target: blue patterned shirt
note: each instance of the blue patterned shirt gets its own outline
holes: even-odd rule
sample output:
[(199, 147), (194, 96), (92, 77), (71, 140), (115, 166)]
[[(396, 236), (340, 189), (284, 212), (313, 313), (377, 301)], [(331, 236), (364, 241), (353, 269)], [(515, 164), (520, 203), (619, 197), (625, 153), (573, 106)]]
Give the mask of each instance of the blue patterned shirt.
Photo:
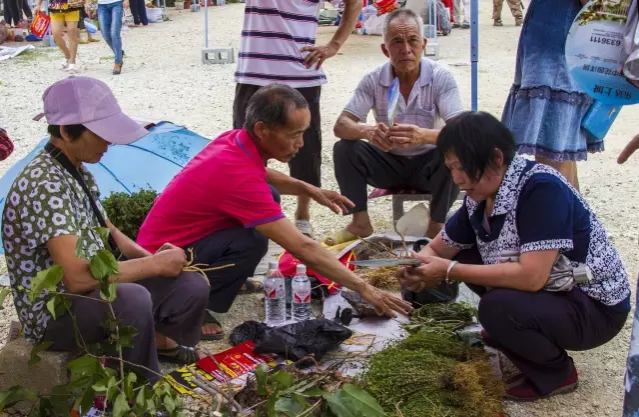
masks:
[(574, 264), (585, 263), (591, 268), (592, 278), (589, 282), (577, 284), (578, 288), (590, 297), (608, 306), (623, 304), (625, 310), (629, 311), (630, 288), (625, 268), (617, 251), (610, 241), (602, 225), (581, 195), (555, 170), (547, 166), (516, 156), (508, 168), (496, 197), (493, 210), (487, 220), (489, 228), (485, 227), (485, 201), (478, 202), (466, 197), (463, 205), (447, 223), (442, 232), (443, 241), (450, 247), (464, 249), (477, 245), (484, 264), (494, 264), (518, 260), (520, 254), (528, 252), (557, 249)]

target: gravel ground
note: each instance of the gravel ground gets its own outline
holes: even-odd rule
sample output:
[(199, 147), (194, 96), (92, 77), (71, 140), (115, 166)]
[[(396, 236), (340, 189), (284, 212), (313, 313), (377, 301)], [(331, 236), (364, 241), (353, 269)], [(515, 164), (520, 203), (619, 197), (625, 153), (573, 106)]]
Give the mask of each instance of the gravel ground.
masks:
[[(234, 87), (233, 74), (235, 65), (203, 66), (199, 60), (203, 39), (203, 13), (170, 10), (170, 22), (132, 29), (122, 35), (127, 53), (122, 76), (111, 76), (111, 53), (104, 43), (80, 46), (80, 60), (87, 65), (84, 74), (104, 80), (111, 86), (124, 110), (134, 115), (174, 121), (210, 138), (230, 128)], [(607, 139), (606, 153), (591, 156), (588, 162), (580, 164), (580, 179), (584, 195), (603, 221), (623, 257), (634, 286), (638, 262), (636, 200), (638, 193), (631, 180), (639, 174), (639, 165), (636, 158), (622, 167), (615, 163), (616, 155), (636, 132), (637, 107), (628, 107), (622, 111)], [(620, 416), (623, 393), (623, 375), (631, 322), (621, 334), (605, 346), (586, 352), (573, 354), (581, 376), (581, 388), (575, 393), (531, 404), (508, 404), (509, 415), (517, 417), (590, 415)], [(35, 53), (0, 64), (0, 124), (8, 130), (16, 145), (15, 153), (0, 165), (0, 175), (14, 162), (28, 153), (45, 133), (45, 125), (31, 120), (41, 109), (41, 94), (49, 84), (64, 77), (64, 73), (55, 68), (62, 55), (56, 50), (39, 49)], [(325, 69), (330, 82), (323, 89), (322, 104), (325, 166), (323, 178), (325, 188), (337, 189), (332, 169), (332, 125), (360, 79), (366, 72), (385, 61), (379, 49), (380, 37), (352, 36), (339, 55), (326, 62)], [(479, 108), (499, 116), (513, 78), (519, 29), (505, 7), (504, 16), (505, 28), (493, 28), (491, 17), (492, 1), (480, 0), (480, 43)], [(469, 31), (455, 30), (451, 35), (440, 39), (440, 62), (449, 64), (458, 81), (465, 105), (470, 108)], [(212, 8), (210, 15), (211, 44), (238, 47), (243, 4)], [(315, 230), (321, 234), (343, 225), (347, 220), (332, 215), (324, 208), (312, 207)], [(243, 297), (224, 321), (231, 327), (253, 316), (258, 301), (250, 297)], [(389, 199), (379, 199), (370, 206), (371, 215), (378, 230), (389, 229)], [(16, 318), (8, 299), (0, 316), (0, 344), (4, 341), (9, 321)], [(335, 31), (334, 27), (320, 27), (319, 42), (327, 42)], [(293, 215), (294, 199), (285, 198), (283, 203), (286, 214)], [(222, 347), (216, 343), (211, 349)]]

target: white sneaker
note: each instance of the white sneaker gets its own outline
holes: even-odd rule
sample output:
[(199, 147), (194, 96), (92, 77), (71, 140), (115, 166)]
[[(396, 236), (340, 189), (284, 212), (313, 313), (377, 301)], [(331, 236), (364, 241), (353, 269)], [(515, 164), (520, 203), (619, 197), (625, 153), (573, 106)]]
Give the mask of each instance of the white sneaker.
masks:
[(69, 64), (68, 60), (65, 59), (61, 61), (60, 69), (65, 70), (67, 70), (69, 65)]
[(66, 71), (70, 73), (74, 73), (74, 74), (79, 72), (79, 68), (76, 67), (76, 64), (68, 64)]

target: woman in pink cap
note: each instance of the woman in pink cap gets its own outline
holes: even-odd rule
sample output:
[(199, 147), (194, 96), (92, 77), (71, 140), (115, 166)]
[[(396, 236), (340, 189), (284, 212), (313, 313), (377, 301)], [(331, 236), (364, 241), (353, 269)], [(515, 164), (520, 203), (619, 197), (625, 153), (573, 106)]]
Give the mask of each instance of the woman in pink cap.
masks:
[(91, 273), (89, 260), (76, 256), (76, 245), (82, 235), (82, 246), (88, 258), (106, 247), (95, 228), (108, 227), (111, 249), (120, 253), (119, 273), (110, 277), (112, 282), (117, 282), (117, 299), (111, 304), (122, 326), (134, 326), (138, 332), (133, 341), (133, 347), (124, 350), (124, 360), (145, 367), (138, 370), (150, 380), (156, 380), (160, 372), (158, 358), (182, 364), (191, 364), (200, 358), (194, 347), (199, 341), (208, 295), (208, 281), (198, 274), (182, 272), (187, 263), (184, 251), (168, 243), (152, 254), (139, 246), (110, 223), (98, 200), (99, 193), (95, 180), (84, 164), (98, 163), (111, 145), (129, 144), (146, 135), (147, 131), (123, 113), (108, 86), (102, 82), (88, 77), (72, 77), (53, 84), (43, 95), (44, 111), (51, 137), (46, 146), (17, 177), (8, 194), (3, 216), (3, 241), (14, 300), (26, 338), (33, 342), (52, 341), (51, 350), (76, 351), (73, 317), (68, 314), (53, 318), (46, 307), (47, 295), (41, 295), (33, 300), (26, 296), (33, 278), (40, 272), (55, 264), (64, 267), (64, 276), (56, 291), (82, 295), (89, 298), (68, 297), (80, 333), (86, 345), (108, 341), (109, 332), (101, 326), (109, 307), (100, 300), (98, 282)]

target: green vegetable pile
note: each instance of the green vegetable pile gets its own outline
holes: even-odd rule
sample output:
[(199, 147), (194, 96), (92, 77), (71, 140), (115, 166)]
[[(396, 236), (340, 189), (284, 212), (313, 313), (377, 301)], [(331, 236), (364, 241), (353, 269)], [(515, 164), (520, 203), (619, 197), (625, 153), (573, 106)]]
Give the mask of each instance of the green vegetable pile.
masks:
[(136, 239), (140, 228), (144, 220), (151, 209), (155, 200), (158, 195), (155, 190), (142, 190), (130, 194), (123, 192), (113, 193), (107, 198), (101, 201), (101, 203), (107, 213), (108, 219), (122, 232), (130, 238), (134, 240)]
[(426, 305), (417, 311), (407, 328), (410, 334), (407, 338), (374, 355), (364, 379), (366, 389), (381, 405), (388, 414), (407, 417), (499, 417), (502, 412), (503, 383), (494, 377), (484, 349), (467, 346), (454, 332), (472, 323), (475, 313), (473, 308), (464, 303)]
[(389, 417), (375, 399), (353, 380), (345, 377), (335, 367), (324, 370), (317, 369), (310, 372), (301, 372), (293, 366), (288, 366), (276, 371), (269, 373), (267, 365), (262, 365), (255, 370), (255, 378), (250, 378), (246, 386), (234, 398), (243, 407), (246, 416), (257, 417)]

